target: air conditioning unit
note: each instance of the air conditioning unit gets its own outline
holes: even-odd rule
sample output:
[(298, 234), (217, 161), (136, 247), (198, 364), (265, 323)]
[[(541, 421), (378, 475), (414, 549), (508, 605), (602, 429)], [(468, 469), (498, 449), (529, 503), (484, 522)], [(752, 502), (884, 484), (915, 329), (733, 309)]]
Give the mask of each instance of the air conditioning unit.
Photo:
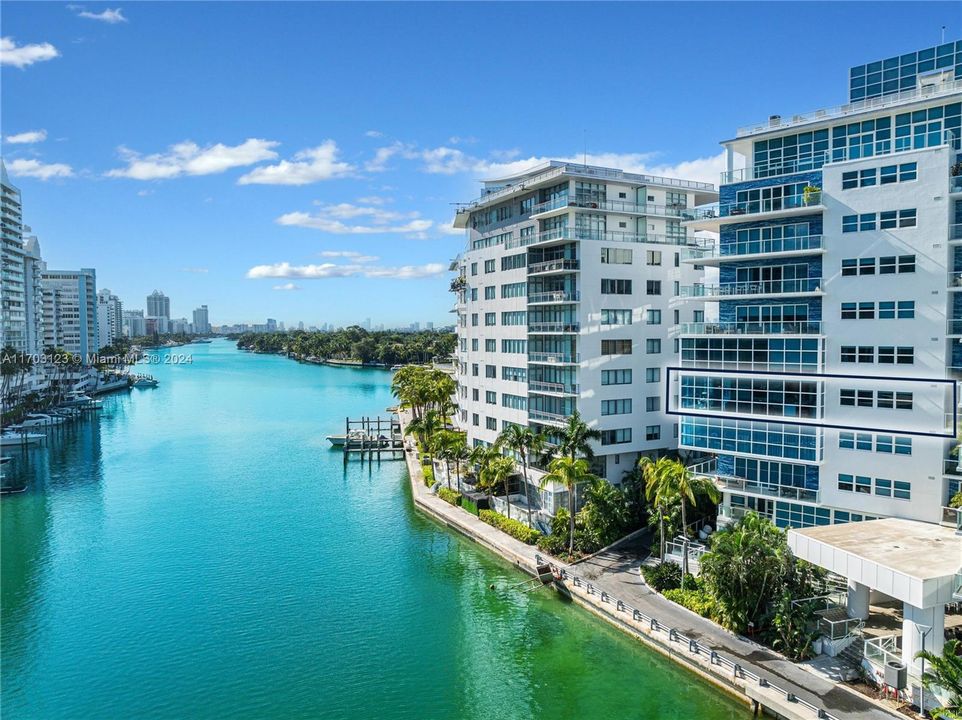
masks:
[(897, 690), (902, 690), (906, 688), (907, 682), (907, 667), (902, 663), (895, 660), (888, 660), (885, 665), (884, 672), (884, 681), (886, 685)]

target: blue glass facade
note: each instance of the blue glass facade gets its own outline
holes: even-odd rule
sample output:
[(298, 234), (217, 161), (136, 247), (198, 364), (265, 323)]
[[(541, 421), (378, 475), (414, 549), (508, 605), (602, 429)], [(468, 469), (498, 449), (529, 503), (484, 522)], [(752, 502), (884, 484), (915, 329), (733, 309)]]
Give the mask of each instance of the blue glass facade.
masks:
[(940, 71), (952, 71), (956, 79), (962, 79), (962, 41), (955, 41), (918, 51), (888, 58), (851, 68), (849, 75), (850, 101), (858, 101), (913, 89), (918, 86), (918, 76)]

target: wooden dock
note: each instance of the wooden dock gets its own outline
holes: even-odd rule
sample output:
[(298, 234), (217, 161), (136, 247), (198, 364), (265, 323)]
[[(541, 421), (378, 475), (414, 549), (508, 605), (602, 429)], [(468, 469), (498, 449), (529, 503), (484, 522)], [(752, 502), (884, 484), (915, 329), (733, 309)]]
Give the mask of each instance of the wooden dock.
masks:
[(377, 417), (364, 417), (354, 420), (349, 417), (345, 419), (345, 441), (342, 447), (345, 461), (353, 455), (364, 459), (366, 455), (369, 460), (381, 460), (383, 456), (391, 460), (399, 460), (404, 458), (404, 446), (402, 428), (397, 416), (393, 415), (387, 418)]

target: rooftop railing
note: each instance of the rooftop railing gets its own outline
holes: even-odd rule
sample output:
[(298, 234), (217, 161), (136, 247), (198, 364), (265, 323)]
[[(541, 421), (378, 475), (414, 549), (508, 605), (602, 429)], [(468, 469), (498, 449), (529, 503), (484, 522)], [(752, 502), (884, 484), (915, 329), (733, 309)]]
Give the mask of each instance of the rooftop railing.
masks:
[(686, 335), (817, 335), (822, 334), (821, 322), (815, 321), (803, 321), (783, 322), (717, 322), (681, 323), (680, 328), (681, 334)]
[(808, 123), (832, 120), (843, 117), (916, 101), (941, 97), (962, 91), (962, 80), (954, 80), (932, 85), (922, 85), (912, 89), (868, 99), (794, 115), (790, 119), (779, 116), (772, 116), (767, 122), (739, 128), (736, 134), (738, 138), (750, 135), (789, 128)]

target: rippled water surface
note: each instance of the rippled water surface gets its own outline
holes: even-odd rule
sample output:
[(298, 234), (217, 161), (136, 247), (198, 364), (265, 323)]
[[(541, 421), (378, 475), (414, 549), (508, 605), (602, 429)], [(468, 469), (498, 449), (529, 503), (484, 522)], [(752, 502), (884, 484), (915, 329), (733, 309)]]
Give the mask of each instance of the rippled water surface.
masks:
[(150, 366), (161, 386), (106, 398), (100, 415), (52, 432), (46, 447), (14, 455), (3, 482), (28, 481), (29, 491), (2, 497), (2, 711), (7, 718), (485, 718), (743, 718), (747, 710), (588, 614), (547, 592), (524, 594), (508, 586), (524, 578), (492, 555), (422, 517), (412, 509), (403, 462), (343, 465), (341, 453), (330, 450), (324, 435), (343, 431), (344, 416), (376, 415), (392, 403), (387, 372), (301, 365), (283, 358), (238, 352), (228, 340), (173, 349), (193, 356), (192, 364)]

